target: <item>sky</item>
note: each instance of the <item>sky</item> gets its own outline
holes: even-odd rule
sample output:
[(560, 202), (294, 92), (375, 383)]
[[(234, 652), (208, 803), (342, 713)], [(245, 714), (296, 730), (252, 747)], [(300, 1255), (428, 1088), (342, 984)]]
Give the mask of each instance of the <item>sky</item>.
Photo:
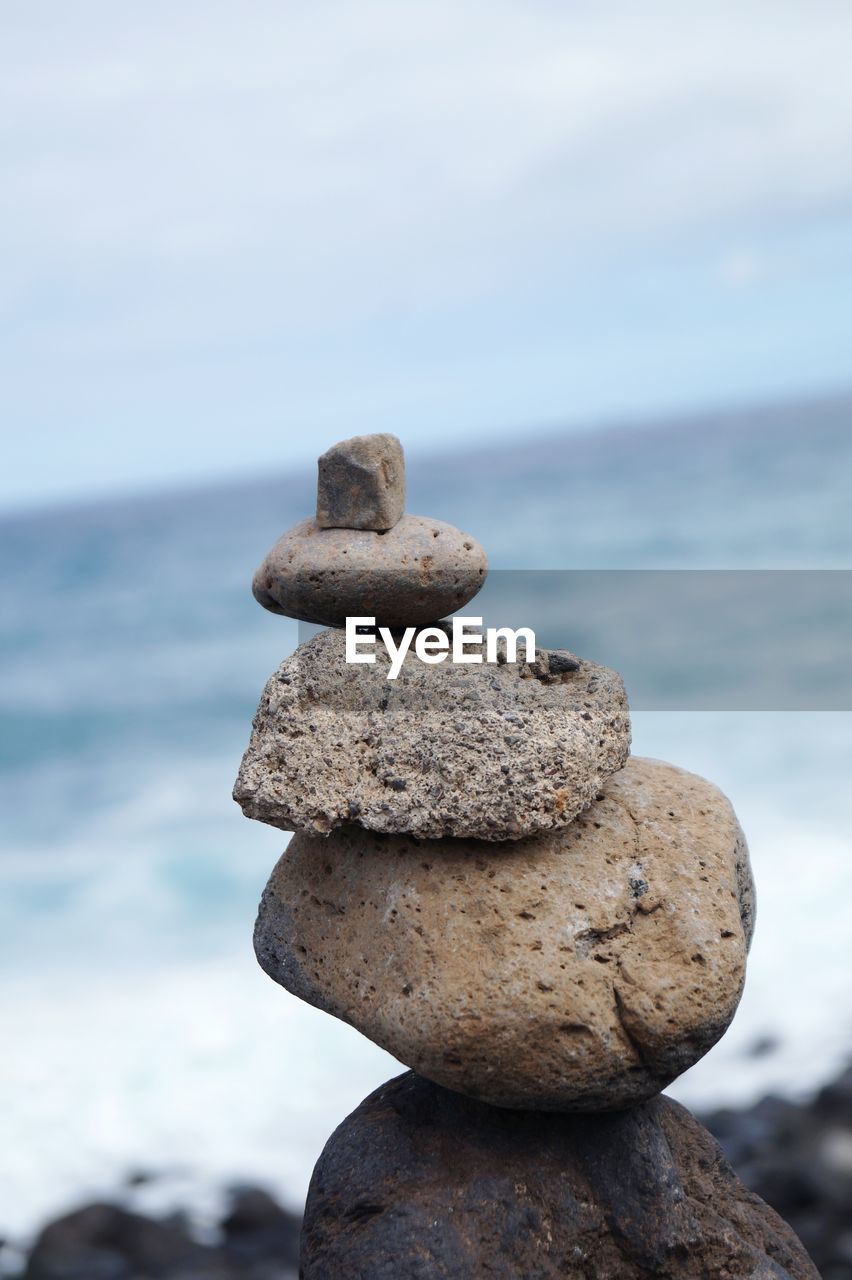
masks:
[(116, 6), (111, 0), (5, 0), (0, 13), (0, 420), (3, 426), (0, 508), (280, 470), (313, 458), (336, 439), (359, 432), (391, 429), (416, 449), (522, 438), (537, 429), (576, 428), (848, 388), (852, 276), (852, 7), (843, 0), (650, 0), (646, 3), (537, 0), (440, 0), (305, 4), (286, 0), (187, 0)]

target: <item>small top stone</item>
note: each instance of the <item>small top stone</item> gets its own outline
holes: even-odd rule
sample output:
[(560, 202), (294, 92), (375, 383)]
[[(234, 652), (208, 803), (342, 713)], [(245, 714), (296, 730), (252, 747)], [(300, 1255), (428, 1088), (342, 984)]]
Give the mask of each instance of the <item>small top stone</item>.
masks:
[(403, 448), (398, 438), (387, 432), (349, 438), (334, 445), (319, 458), (316, 521), (320, 529), (343, 528), (360, 530), (385, 531), (395, 526), (403, 515), (405, 503), (405, 477)]

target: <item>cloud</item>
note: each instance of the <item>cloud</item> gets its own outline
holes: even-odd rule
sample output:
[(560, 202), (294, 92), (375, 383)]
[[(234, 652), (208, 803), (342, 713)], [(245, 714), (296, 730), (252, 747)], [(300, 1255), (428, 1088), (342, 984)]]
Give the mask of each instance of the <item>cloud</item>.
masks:
[(765, 272), (765, 266), (757, 255), (747, 250), (736, 250), (724, 255), (719, 267), (719, 274), (724, 283), (734, 288), (746, 287), (761, 279)]
[[(852, 105), (845, 62), (852, 35), (852, 8), (831, 0), (723, 0), (709, 7), (658, 0), (647, 5), (453, 0), (304, 4), (289, 0), (190, 0), (128, 7), (92, 0), (71, 6), (37, 0), (6, 6), (0, 64), (0, 150), (5, 177), (0, 227), (6, 248), (1, 311), (16, 335), (9, 352), (14, 383), (39, 356), (64, 376), (75, 363), (110, 373), (205, 351), (232, 361), (271, 344), (310, 363), (373, 325), (422, 324), (427, 345), (463, 311), (508, 306), (537, 287), (545, 306), (582, 288), (582, 278), (706, 244), (717, 259), (726, 245), (846, 217), (852, 201)], [(376, 377), (391, 376), (376, 352)]]
[(322, 265), (360, 278), (353, 258), (388, 267), (373, 281), (376, 293), (433, 292), (435, 263), (412, 251), (418, 243), (467, 279), (466, 262), (510, 249), (516, 261), (537, 255), (531, 236), (544, 233), (570, 254), (734, 217), (786, 217), (832, 209), (852, 197), (848, 152), (852, 118), (843, 54), (852, 35), (852, 10), (826, 3), (615, 6), (484, 3), (243, 4), (150, 4), (132, 13), (92, 0), (71, 10), (53, 4), (22, 7), (4, 43), (7, 229), (33, 266), (75, 252), (110, 267), (134, 261), (172, 265), (243, 252), (273, 259), (304, 288)]

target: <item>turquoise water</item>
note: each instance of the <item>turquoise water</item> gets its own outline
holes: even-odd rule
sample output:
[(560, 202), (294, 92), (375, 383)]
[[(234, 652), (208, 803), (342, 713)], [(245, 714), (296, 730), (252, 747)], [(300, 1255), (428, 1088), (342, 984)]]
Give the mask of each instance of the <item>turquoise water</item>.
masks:
[[(292, 1003), (254, 968), (249, 939), (257, 898), (285, 837), (242, 819), (229, 794), (263, 681), (296, 641), (296, 626), (257, 608), (248, 589), (254, 566), (282, 530), (311, 511), (313, 479), (307, 472), (248, 484), (10, 517), (0, 522), (0, 707), (0, 796), (5, 821), (0, 861), (0, 1002), (11, 1039), (0, 1070), (0, 1086), (22, 1099), (2, 1138), (7, 1175), (0, 1229), (14, 1230), (141, 1162), (169, 1163), (202, 1178), (260, 1171), (297, 1201), (326, 1132), (394, 1065), (349, 1030)], [(497, 568), (852, 568), (852, 402), (836, 402), (660, 428), (584, 436), (524, 434), (498, 450), (409, 459), (409, 509), (456, 523), (482, 540)], [(852, 1047), (850, 1003), (852, 715), (645, 713), (635, 717), (635, 749), (707, 773), (732, 795), (752, 844), (761, 905), (748, 994), (729, 1038), (682, 1084), (688, 1101), (745, 1096), (770, 1086), (796, 1091), (819, 1081)], [(781, 1039), (777, 1055), (752, 1060), (748, 1045), (768, 1031)]]

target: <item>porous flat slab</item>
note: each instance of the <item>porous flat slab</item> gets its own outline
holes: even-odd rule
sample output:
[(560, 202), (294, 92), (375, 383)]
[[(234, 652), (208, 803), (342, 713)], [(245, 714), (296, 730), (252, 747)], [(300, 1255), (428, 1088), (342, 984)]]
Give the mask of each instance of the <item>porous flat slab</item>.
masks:
[(407, 514), (385, 533), (339, 528), (322, 529), (313, 519), (302, 521), (282, 536), (255, 573), (252, 588), (256, 600), (272, 612), (324, 626), (344, 626), (347, 616), (374, 616), (378, 624), (393, 627), (429, 624), (463, 607), (475, 596), (485, 581), (488, 566), (485, 551), (475, 539), (445, 522)]
[(628, 1112), (599, 1116), (558, 1116), (497, 1110), (450, 1092), (408, 1073), (381, 1087), (355, 1110), (331, 1136), (314, 1171), (306, 1205), (300, 1260), (302, 1280), (381, 1280), (492, 1277), (496, 1280), (643, 1280), (655, 1276), (671, 1280), (820, 1280), (796, 1235), (767, 1204), (741, 1183), (708, 1132), (683, 1107), (663, 1096)]
[(629, 750), (629, 715), (621, 677), (606, 668), (556, 652), (557, 674), (549, 674), (549, 653), (540, 649), (537, 664), (425, 665), (410, 651), (396, 680), (388, 680), (389, 658), (381, 642), (375, 645), (375, 665), (346, 664), (344, 633), (330, 630), (314, 637), (283, 662), (264, 690), (233, 794), (246, 815), (288, 830), (307, 829), (325, 833), (351, 821), (376, 832), (407, 832), (423, 837), (461, 836), (500, 841), (566, 825), (596, 794), (603, 780), (623, 764)]
[(405, 477), (403, 448), (397, 437), (386, 432), (352, 437), (333, 446), (319, 458), (316, 521), (320, 528), (343, 528), (382, 531), (394, 527), (403, 515), (405, 500)]
[(350, 826), (325, 839), (297, 833), (275, 869), (262, 898), (255, 934), (255, 952), (264, 971), (298, 997), (344, 1020), (425, 1077), (494, 1105), (545, 1110), (599, 1110), (624, 1107), (654, 1095), (706, 1053), (730, 1024), (742, 991), (753, 906), (740, 887), (750, 883), (746, 843), (729, 802), (711, 783), (661, 762), (634, 758), (604, 784), (600, 798), (565, 828), (501, 846), (478, 841), (418, 841), (407, 836), (378, 836)]

